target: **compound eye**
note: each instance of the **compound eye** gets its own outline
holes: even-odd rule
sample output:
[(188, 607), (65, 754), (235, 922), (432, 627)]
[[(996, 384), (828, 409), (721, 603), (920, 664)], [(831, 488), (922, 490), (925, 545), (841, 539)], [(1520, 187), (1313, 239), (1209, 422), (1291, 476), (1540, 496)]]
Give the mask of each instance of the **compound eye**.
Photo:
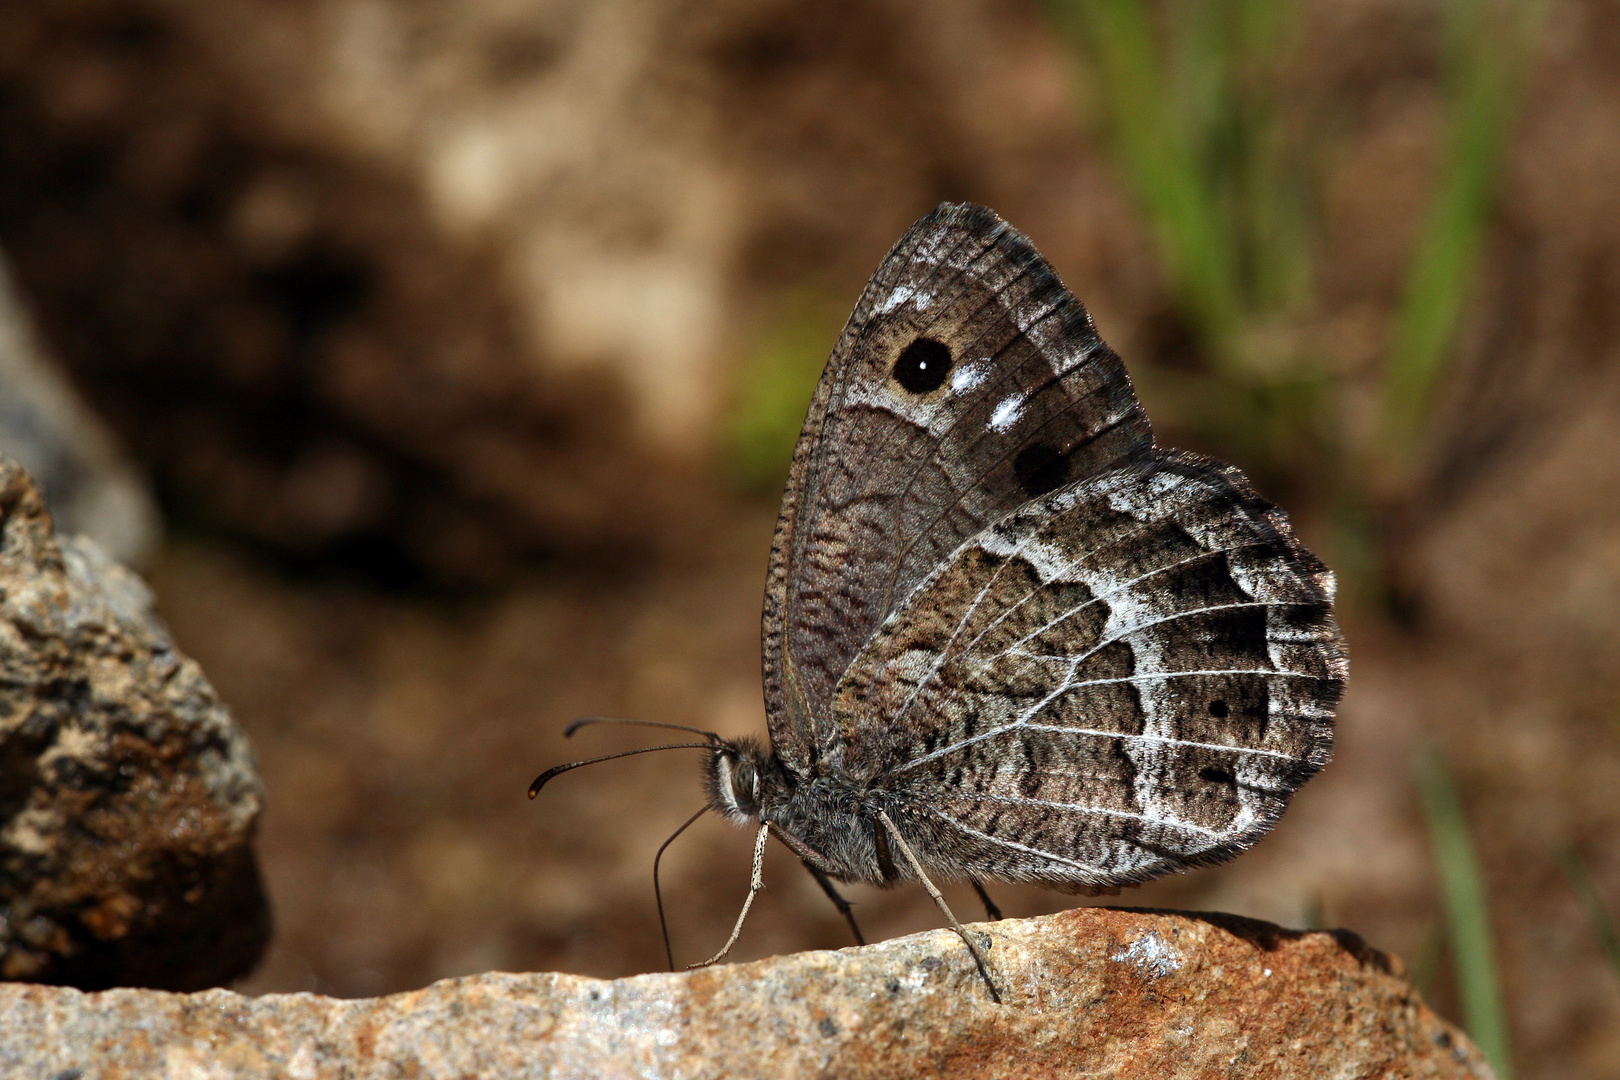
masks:
[(731, 773), (732, 788), (734, 800), (739, 807), (751, 809), (757, 802), (757, 774), (751, 762), (745, 759), (740, 759)]

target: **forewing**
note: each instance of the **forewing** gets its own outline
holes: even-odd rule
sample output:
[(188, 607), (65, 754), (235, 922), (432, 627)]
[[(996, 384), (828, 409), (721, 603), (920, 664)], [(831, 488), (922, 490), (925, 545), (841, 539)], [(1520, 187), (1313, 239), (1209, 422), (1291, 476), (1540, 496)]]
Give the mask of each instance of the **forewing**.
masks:
[(1089, 317), (1025, 238), (983, 207), (944, 205), (917, 223), (898, 242), (869, 282), (822, 375), (795, 453), (772, 553), (763, 620), (765, 688), (773, 745), (786, 764), (802, 772), (814, 766), (832, 736), (829, 706), (838, 679), (880, 625), (955, 548), (1012, 509), (1073, 479), (1094, 475), (1149, 453), (1152, 435), (1119, 358), (1097, 337)]
[(843, 677), (835, 702), (836, 738), (828, 760), (855, 784), (892, 796), (934, 870), (948, 876), (996, 877), (1078, 889), (1141, 881), (1174, 870), (1228, 858), (1254, 843), (1280, 815), (1293, 792), (1329, 760), (1333, 712), (1346, 678), (1342, 640), (1332, 617), (1332, 576), (1294, 537), (1283, 513), (1259, 497), (1236, 469), (1192, 455), (1158, 452), (1143, 465), (1070, 485), (1000, 520), (958, 550), (885, 624)]

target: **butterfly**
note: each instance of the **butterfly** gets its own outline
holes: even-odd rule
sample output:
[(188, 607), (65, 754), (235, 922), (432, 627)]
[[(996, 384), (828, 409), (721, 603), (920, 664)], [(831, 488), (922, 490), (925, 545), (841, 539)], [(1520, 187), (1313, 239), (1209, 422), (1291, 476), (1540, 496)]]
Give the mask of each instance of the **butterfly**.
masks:
[[(1272, 828), (1296, 790), (1327, 763), (1347, 668), (1343, 640), (1333, 616), (1334, 577), (1296, 538), (1284, 513), (1259, 495), (1234, 466), (1158, 446), (1120, 358), (1100, 339), (1090, 316), (1025, 237), (983, 206), (943, 204), (904, 233), (870, 279), (819, 380), (795, 451), (770, 558), (763, 613), (764, 691), (770, 745), (700, 732), (706, 750), (707, 808), (757, 829), (750, 892), (720, 960), (736, 940), (757, 891), (767, 836), (774, 835), (803, 860), (861, 937), (833, 882), (922, 883), (966, 944), (996, 1001), (1001, 1000), (985, 954), (950, 911), (934, 880), (969, 880), (997, 917), (981, 883), (990, 878), (1091, 895), (1236, 856)], [(558, 773), (589, 762), (569, 763), (540, 776), (530, 795)]]

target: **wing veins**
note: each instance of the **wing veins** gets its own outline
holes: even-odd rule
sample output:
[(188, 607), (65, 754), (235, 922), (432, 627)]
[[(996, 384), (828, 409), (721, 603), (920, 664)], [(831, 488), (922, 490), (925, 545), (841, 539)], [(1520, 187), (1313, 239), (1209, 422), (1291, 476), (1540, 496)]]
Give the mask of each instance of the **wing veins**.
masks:
[[(811, 458), (803, 472), (805, 487), (798, 492), (796, 517), (785, 557), (781, 618), (782, 627), (777, 659), (790, 693), (814, 737), (817, 721), (794, 672), (794, 619), (800, 610), (803, 598), (794, 588), (795, 568), (801, 564), (819, 522), (825, 516), (825, 482), (817, 483), (824, 470), (819, 465), (832, 451), (826, 425), (843, 406), (848, 393), (853, 367), (847, 355), (826, 404), (817, 419), (817, 430)], [(882, 287), (892, 293), (897, 278), (911, 265), (936, 257), (926, 283), (936, 283), (951, 257), (970, 243), (981, 242), (982, 246), (971, 262), (993, 247), (1009, 226), (1002, 220), (985, 235), (967, 229), (955, 244), (943, 249), (924, 248), (924, 240), (933, 239), (923, 233), (903, 256), (892, 260), (892, 270)], [(860, 306), (863, 328), (870, 323), (876, 304), (876, 295)], [(850, 341), (851, 352), (858, 333)]]
[[(917, 697), (946, 663), (950, 656), (948, 643), (926, 675), (920, 679), (905, 702), (895, 713), (893, 718), (896, 722), (903, 717)], [(978, 605), (978, 601), (992, 585), (1010, 563), (1013, 555), (1021, 554), (1029, 543), (1036, 539), (1035, 534), (1031, 533), (1020, 540), (1013, 552), (996, 567), (974, 604), (974, 610)], [(1014, 608), (1035, 594), (1034, 589), (1013, 606)], [(991, 622), (992, 627), (1006, 617), (1007, 611)], [(972, 614), (971, 609), (958, 626), (958, 631)], [(983, 638), (983, 631), (974, 638), (974, 643)], [(952, 639), (953, 643), (957, 634), (953, 630)], [(971, 642), (967, 648), (973, 647)]]
[[(991, 356), (991, 360), (997, 359), (1019, 342), (1027, 340), (1029, 330), (1057, 314), (1063, 303), (1064, 295), (1060, 293), (1034, 317), (1018, 324), (1018, 332)], [(1018, 283), (1032, 276), (1034, 267), (1033, 263), (1019, 269), (1018, 273), (990, 294), (984, 303), (973, 309), (964, 321), (970, 321), (992, 304), (998, 302), (1005, 292)], [(1030, 390), (1025, 400), (1029, 400), (1055, 383), (1060, 384), (1064, 377), (1088, 361), (1097, 349), (1094, 345), (1084, 350), (1079, 358), (1061, 371), (1054, 371), (1051, 377)], [(887, 596), (892, 603), (893, 584), (901, 566), (917, 541), (930, 532), (929, 528), (918, 529), (917, 538), (903, 548), (898, 555)], [(961, 503), (966, 492), (959, 492), (956, 498), (944, 505), (943, 511), (928, 522), (929, 527)], [(898, 497), (903, 505), (917, 478), (922, 475), (923, 469), (920, 464), (912, 473), (907, 484)], [(966, 275), (973, 264), (996, 251), (996, 245), (992, 241), (967, 265), (959, 271)], [(919, 334), (932, 329), (939, 322), (949, 305), (941, 304), (940, 313), (919, 327)], [(1042, 424), (1036, 431), (1040, 431), (1053, 421), (1068, 414), (1065, 408)], [(1093, 435), (1088, 442), (1117, 426), (1120, 419)], [(1006, 382), (1014, 372), (1008, 368), (997, 381), (997, 385)], [(957, 418), (946, 430), (947, 434), (965, 420), (965, 416)], [(988, 329), (973, 340), (975, 346), (988, 335)], [(1038, 346), (1031, 342), (1034, 356), (1044, 355)], [(938, 449), (925, 462), (931, 463), (939, 459)], [(1007, 458), (1010, 454), (997, 461), (998, 465)], [(989, 436), (981, 436), (980, 442)]]
[[(965, 415), (956, 419), (947, 427), (934, 452), (914, 469), (897, 498), (903, 506), (918, 479), (925, 472), (923, 466), (940, 460), (939, 446), (943, 446), (950, 433), (966, 419)], [(1033, 268), (1026, 266), (999, 289), (989, 294), (988, 298), (967, 316), (969, 321), (998, 301), (1007, 289), (1031, 276)], [(902, 566), (917, 542), (930, 531), (927, 527), (919, 530), (916, 538), (899, 551), (886, 595), (892, 600), (894, 582)], [(1017, 343), (1027, 338), (1027, 327), (1021, 326), (1012, 338), (988, 358), (992, 364)], [(1058, 298), (1044, 308), (1029, 325), (1034, 325), (1053, 314), (1062, 301)], [(1014, 371), (1009, 368), (999, 372), (995, 385), (999, 386), (1012, 378)], [(920, 332), (931, 329), (943, 318), (944, 310), (943, 306), (941, 312), (920, 328)], [(956, 498), (946, 505), (946, 512), (960, 503), (966, 493), (958, 492)], [(988, 329), (976, 338), (972, 344), (976, 345), (988, 335)], [(943, 517), (942, 512), (926, 523), (930, 526)], [(1031, 395), (1050, 385), (1050, 381), (1036, 388)]]
[(1118, 739), (1124, 739), (1238, 752), (1295, 761), (1300, 760), (1293, 755), (1254, 747), (1199, 742), (1143, 733), (1133, 733), (1067, 726), (1031, 724), (1028, 719), (1074, 685), (1071, 674), (1058, 688), (1017, 719), (945, 746), (879, 773), (878, 779), (894, 777), (950, 753), (954, 753), (974, 744), (1015, 730), (1081, 734)]
[(1103, 878), (1112, 878), (1109, 873), (1073, 859), (1069, 859), (1047, 851), (989, 835), (968, 826), (935, 807), (922, 807), (926, 812), (942, 820), (966, 834), (991, 843), (1041, 857), (1050, 861), (1074, 867), (1086, 873)]
[[(1144, 814), (1086, 805), (1054, 802), (1050, 800), (996, 795), (964, 795), (959, 798), (998, 802), (1014, 805), (1030, 805), (1062, 810), (1096, 814), (1183, 829), (1219, 839), (1221, 833), (1180, 820), (1157, 818)], [(1071, 773), (1055, 773), (1059, 775), (1076, 775)]]
[[(981, 661), (981, 665), (1009, 654), (1019, 646), (1042, 634), (1091, 605), (1118, 595), (1122, 592), (1157, 574), (1167, 572), (1212, 555), (1226, 554), (1259, 544), (1245, 544), (1235, 547), (1204, 551), (1139, 575), (1105, 592), (1095, 594), (1087, 600), (1075, 605), (1060, 615), (1011, 644), (1001, 652)], [(1196, 611), (1213, 610), (1211, 607), (1180, 612), (1163, 621)], [(1075, 560), (1063, 568), (1063, 573), (1073, 568), (1080, 560)], [(1119, 638), (1114, 638), (1098, 643), (1102, 645), (1111, 644)], [(1273, 601), (1260, 602), (1268, 607)], [(1248, 606), (1244, 605), (1223, 605), (1228, 606)], [(1019, 600), (1020, 605), (1025, 601)]]
[[(942, 505), (940, 512), (933, 516), (897, 554), (890, 577), (882, 609), (886, 615), (892, 610), (895, 583), (902, 567), (917, 543), (931, 532), (931, 527), (960, 505), (973, 487), (956, 490), (955, 498)], [(1089, 361), (1096, 351), (1096, 344), (1092, 344), (1061, 371), (1052, 370), (1045, 379), (1029, 391), (1025, 400), (1033, 398), (1054, 385), (1062, 387), (1062, 380), (1069, 374)], [(1017, 334), (992, 355), (992, 359), (999, 358), (1020, 341), (1026, 340), (1030, 329), (1057, 315), (1064, 299), (1060, 294), (1035, 317), (1019, 327)], [(969, 314), (970, 319), (999, 301), (1005, 291), (1033, 275), (1033, 264), (1019, 269), (1018, 273), (989, 295), (987, 299)], [(863, 494), (841, 503), (825, 502), (817, 511), (816, 518), (833, 509), (840, 509), (880, 497), (875, 494)], [(883, 499), (898, 498), (899, 505), (903, 505), (924, 471), (920, 464), (911, 474), (904, 489), (896, 496), (882, 496)], [(1134, 410), (1127, 411), (1125, 415), (1115, 418), (1088, 437), (1082, 445), (1093, 442), (1126, 421)], [(988, 237), (988, 241), (966, 266), (970, 267), (995, 251), (1000, 231)], [(1068, 407), (1064, 407), (1041, 423), (1031, 434), (1036, 434), (1068, 415)], [(967, 245), (965, 241), (950, 249), (945, 258), (934, 264), (935, 274), (930, 275), (929, 282), (935, 280), (938, 271), (946, 268), (946, 260)], [(919, 326), (919, 335), (937, 325), (950, 303), (941, 303), (938, 314)], [(998, 466), (1014, 455), (1028, 440), (998, 458), (992, 468)], [(1009, 367), (997, 381), (997, 386), (1012, 378), (1015, 371)], [(880, 453), (886, 443), (897, 436), (891, 433), (876, 448)], [(953, 421), (948, 432), (966, 420), (965, 415)], [(837, 405), (830, 403), (825, 415), (831, 416), (836, 410)], [(925, 462), (933, 463), (939, 456), (937, 449)], [(1032, 342), (1033, 356), (1045, 355)], [(989, 333), (988, 329), (973, 340), (975, 345)], [(836, 401), (842, 402), (844, 389), (841, 385)], [(807, 538), (814, 533), (814, 526), (803, 531)], [(972, 445), (976, 446), (990, 436), (986, 434)], [(926, 678), (919, 684), (918, 689), (927, 684)], [(785, 636), (791, 641), (791, 630)], [(967, 273), (965, 267), (956, 272)], [(1077, 399), (1070, 397), (1070, 406)], [(790, 645), (783, 652), (791, 653)]]
[[(1237, 547), (1201, 552), (1197, 555), (1155, 569), (1122, 583), (1104, 593), (1095, 594), (1089, 599), (1075, 606), (1036, 630), (1014, 642), (1000, 652), (990, 656), (972, 659), (972, 647), (987, 633), (1041, 590), (1031, 590), (1023, 597), (1008, 607), (958, 655), (966, 661), (971, 661), (973, 670), (982, 670), (995, 661), (1014, 654), (1018, 646), (1046, 631), (1091, 604), (1115, 595), (1156, 574), (1167, 571), (1212, 554), (1217, 554), (1238, 550), (1242, 547), (1257, 545), (1241, 545)], [(949, 642), (934, 664), (909, 695), (906, 702), (894, 715), (895, 721), (903, 717), (911, 704), (939, 671), (943, 669), (951, 658), (948, 654), (949, 647)], [(1017, 654), (1038, 659), (1066, 661), (1072, 659), (1076, 665), (1082, 662), (1100, 648), (1118, 641), (1117, 637), (1099, 642), (1091, 651), (1078, 657), (1052, 656), (1024, 653)], [(1094, 554), (1125, 542), (1126, 537), (1089, 552), (1071, 561), (1062, 568), (1059, 573), (1067, 572)], [(1033, 534), (1020, 542), (1013, 554), (1021, 553), (1027, 543), (1035, 538)], [(986, 588), (990, 585), (1011, 559), (1010, 555), (1008, 559), (998, 566)], [(1180, 612), (1169, 617), (1170, 619), (1199, 611), (1215, 610), (1213, 607)], [(1092, 681), (1079, 683), (1067, 683), (1059, 692), (1080, 685), (1093, 685)], [(1152, 623), (1142, 623), (1141, 627), (1156, 625), (1160, 622), (1170, 620), (1159, 620)], [(1146, 531), (1147, 526), (1129, 535), (1134, 536)], [(1133, 627), (1128, 633), (1132, 633), (1139, 627)], [(1169, 674), (1191, 674), (1178, 672)], [(953, 631), (952, 642), (956, 638)]]
[[(931, 532), (932, 527), (960, 505), (974, 486), (957, 491), (955, 497), (942, 505), (940, 509), (899, 553), (891, 579), (889, 594), (892, 598), (893, 583), (906, 559), (917, 543)], [(1060, 372), (1054, 372), (1030, 390), (1024, 398), (1025, 403), (1055, 385), (1062, 387), (1062, 381), (1069, 373), (1089, 360), (1094, 350), (1087, 350), (1079, 361)], [(1030, 433), (1032, 437), (1069, 415), (1069, 408), (1078, 400), (1070, 395), (1067, 406), (1046, 419)], [(1070, 449), (1077, 449), (1094, 441), (1123, 423), (1126, 415), (1113, 420)], [(1027, 438), (996, 459), (985, 474), (1014, 456), (1030, 443)], [(998, 357), (1015, 343), (1026, 337), (1025, 331), (1020, 330), (1018, 334), (996, 353)], [(920, 463), (912, 474), (905, 490), (909, 494), (912, 485), (924, 472)], [(992, 436), (984, 434), (967, 447), (965, 451), (970, 452)], [(957, 419), (946, 429), (948, 433), (966, 420), (965, 416)], [(925, 465), (937, 461), (939, 454), (938, 450), (925, 461)], [(1026, 505), (1033, 500), (1027, 498), (1021, 505)], [(1009, 370), (1006, 377), (1011, 377), (1013, 371)]]
[[(1001, 656), (1031, 637), (1044, 632), (1063, 619), (1071, 616), (1091, 602), (1111, 597), (1151, 576), (1183, 565), (1196, 559), (1215, 554), (1231, 553), (1249, 547), (1263, 546), (1263, 539), (1249, 543), (1202, 551), (1197, 555), (1154, 569), (1124, 582), (1105, 592), (1096, 594), (1030, 634), (1009, 646)], [(1075, 557), (1054, 573), (1053, 577), (1067, 573), (1103, 552), (1126, 545), (1166, 519), (1166, 514), (1141, 523), (1138, 528), (1114, 538)], [(987, 634), (1030, 599), (1043, 591), (1036, 587), (1011, 604), (968, 645), (969, 651)], [(1022, 542), (1017, 551), (1024, 550)]]
[[(1165, 519), (1161, 516), (1139, 523), (1138, 527), (1113, 539), (1098, 547), (1087, 550), (1064, 565), (1058, 573), (1065, 573), (1103, 552), (1126, 545)], [(980, 640), (1031, 598), (1043, 591), (1040, 587), (1030, 590), (1016, 601), (1012, 603), (977, 635), (964, 652), (966, 656)], [(1155, 570), (1134, 578), (1103, 594), (1097, 594), (1096, 598), (1115, 595), (1120, 589), (1128, 587), (1159, 571)], [(1014, 554), (1022, 554), (1027, 543), (1035, 538), (1033, 534), (1021, 541)], [(1159, 569), (1170, 569), (1182, 563), (1176, 563)], [(1065, 616), (1079, 610), (1079, 605)], [(1232, 547), (1221, 551), (1238, 550)]]
[(906, 700), (894, 714), (894, 720), (898, 721), (907, 711), (920, 692), (930, 681), (946, 661), (951, 645), (979, 607), (1007, 563), (1005, 561), (996, 567), (953, 630), (950, 639), (940, 651), (928, 672), (919, 680)]
[[(929, 263), (929, 253), (921, 246), (925, 236), (918, 236), (918, 243), (901, 259), (894, 260), (893, 272), (884, 283), (884, 289), (892, 293), (897, 277), (914, 264), (921, 262), (932, 267), (929, 275), (921, 285), (934, 284), (947, 267), (948, 258), (975, 241), (985, 241), (980, 253), (994, 246), (995, 240), (1007, 228), (1004, 221), (985, 236), (967, 230), (953, 246), (938, 251), (933, 262)], [(820, 417), (821, 424), (813, 454), (817, 463), (832, 452), (831, 441), (824, 437), (826, 422), (844, 407), (854, 366), (847, 361), (838, 373), (838, 383)], [(807, 519), (821, 518), (824, 508), (817, 500), (809, 497), (813, 492), (806, 490), (801, 504), (810, 510)], [(790, 568), (809, 543), (808, 530), (804, 530), (804, 540), (796, 540)], [(871, 323), (876, 303), (868, 305), (863, 313), (862, 330)], [(818, 467), (806, 468), (804, 475), (812, 480), (824, 472)], [(859, 335), (858, 331), (851, 342), (851, 353)]]
[[(1021, 730), (1055, 733), (1075, 733), (1125, 739), (1162, 744), (1235, 752), (1294, 761), (1300, 760), (1291, 754), (1261, 748), (1209, 743), (1144, 733), (1126, 733), (1055, 725), (1031, 724), (1026, 722), (1018, 725)], [(1008, 726), (998, 730), (1010, 730), (1013, 725)]]
[[(1137, 632), (1193, 615), (1216, 611), (1272, 606), (1272, 602), (1260, 601), (1250, 601), (1240, 603), (1216, 605), (1199, 608), (1192, 608), (1163, 617), (1138, 623), (1112, 636), (1101, 640), (1089, 650), (1074, 657), (1071, 671), (1102, 649), (1119, 641), (1125, 637)], [(1051, 695), (1027, 715), (1031, 715), (1058, 694), (1069, 688), (1067, 680), (1065, 685)]]
[[(1123, 677), (1087, 680), (1070, 683), (1070, 688), (1136, 682), (1144, 680), (1180, 678), (1186, 676), (1201, 676), (1247, 674), (1257, 674), (1256, 669), (1214, 669), (1165, 672), (1146, 672)], [(1324, 681), (1329, 677), (1312, 673), (1281, 670), (1257, 672), (1269, 676), (1300, 678)], [(1051, 656), (1028, 653), (1009, 654), (1033, 659), (1066, 662), (1071, 658), (1065, 656)]]

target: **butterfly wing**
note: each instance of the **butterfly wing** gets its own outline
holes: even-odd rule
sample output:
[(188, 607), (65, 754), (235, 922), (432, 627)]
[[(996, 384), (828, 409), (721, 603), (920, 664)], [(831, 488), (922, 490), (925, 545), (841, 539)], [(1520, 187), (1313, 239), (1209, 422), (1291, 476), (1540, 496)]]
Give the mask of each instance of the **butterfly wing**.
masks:
[(1177, 869), (1230, 858), (1267, 832), (1297, 788), (1328, 761), (1333, 711), (1345, 683), (1345, 651), (1331, 612), (1332, 576), (1294, 537), (1283, 513), (1259, 497), (1235, 468), (1192, 455), (1158, 451), (1144, 463), (1070, 484), (1008, 515), (956, 550), (883, 626), (842, 677), (835, 702), (836, 736), (827, 758), (857, 785), (887, 792), (929, 867), (945, 876), (998, 877), (1082, 890), (1140, 881)]
[(834, 737), (830, 705), (837, 682), (880, 625), (953, 550), (1009, 511), (1073, 478), (1092, 475), (1149, 454), (1152, 434), (1120, 360), (1098, 337), (1088, 315), (1026, 239), (985, 207), (944, 205), (915, 224), (896, 244), (869, 282), (821, 377), (796, 449), (771, 556), (763, 623), (766, 702), (773, 744), (782, 761), (801, 774), (812, 769)]

